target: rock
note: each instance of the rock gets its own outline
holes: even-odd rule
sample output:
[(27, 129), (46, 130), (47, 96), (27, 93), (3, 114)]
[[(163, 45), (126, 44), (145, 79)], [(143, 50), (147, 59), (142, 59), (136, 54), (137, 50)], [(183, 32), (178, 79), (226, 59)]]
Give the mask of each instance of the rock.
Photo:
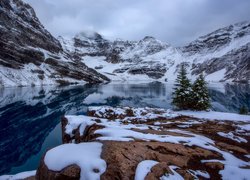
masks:
[(23, 179), (25, 180), (36, 180), (36, 176), (32, 176), (30, 177)]
[[(195, 161), (199, 164), (199, 159), (190, 158), (198, 152), (189, 147), (175, 145), (173, 144), (154, 142), (105, 142), (103, 149), (103, 157), (106, 161), (108, 165), (106, 172), (102, 175), (101, 179), (109, 179), (113, 176), (119, 179), (133, 179), (137, 165), (144, 160), (154, 160), (162, 163), (162, 165), (158, 167), (153, 168), (152, 172), (155, 177), (160, 177), (166, 173), (167, 166), (164, 167), (163, 165), (168, 165), (173, 164), (179, 167), (186, 169), (188, 162)], [(206, 151), (211, 156), (215, 155), (211, 152)], [(175, 152), (178, 148), (178, 154)], [(200, 156), (201, 159), (205, 157)], [(152, 174), (148, 176), (153, 176)]]
[(204, 166), (206, 166), (212, 169), (217, 169), (221, 170), (224, 169), (224, 165), (222, 163), (218, 162), (208, 162), (204, 164), (206, 165)]
[(39, 180), (74, 180), (78, 180), (80, 179), (80, 175), (81, 169), (76, 165), (71, 165), (67, 167), (66, 167), (62, 170), (60, 172), (50, 171), (42, 159), (36, 174), (36, 179)]
[(153, 79), (158, 79), (162, 78), (165, 74), (167, 70), (166, 69), (165, 65), (163, 64), (157, 64), (156, 66), (148, 67), (146, 64), (146, 66), (130, 68), (127, 72), (133, 75), (142, 75), (144, 74)]
[(155, 179), (156, 180), (163, 176), (166, 173), (171, 173), (171, 171), (168, 167), (168, 163), (166, 162), (161, 162), (152, 167), (150, 172), (146, 175), (145, 180), (151, 180)]

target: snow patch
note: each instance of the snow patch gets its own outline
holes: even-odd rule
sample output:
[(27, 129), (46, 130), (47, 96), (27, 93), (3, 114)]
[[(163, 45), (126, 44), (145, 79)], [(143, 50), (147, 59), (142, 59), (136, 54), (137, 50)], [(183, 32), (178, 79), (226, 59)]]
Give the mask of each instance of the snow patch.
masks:
[(222, 132), (218, 132), (217, 134), (223, 137), (228, 138), (237, 142), (242, 143), (247, 143), (247, 140), (241, 137), (234, 135), (233, 132), (226, 133)]
[(140, 162), (137, 167), (136, 170), (135, 176), (135, 180), (144, 180), (144, 179), (150, 171), (152, 167), (159, 163), (159, 162), (151, 160), (146, 160), (141, 162)]
[(184, 180), (184, 179), (180, 174), (175, 171), (175, 170), (179, 168), (180, 167), (174, 166), (169, 166), (170, 169), (172, 173), (168, 173), (161, 177), (160, 176), (160, 180)]
[[(80, 136), (81, 134), (82, 136), (86, 127), (94, 124), (96, 122), (90, 119), (85, 116), (66, 116), (66, 117), (68, 120), (68, 125), (67, 123), (65, 133), (69, 134), (72, 138), (73, 134), (72, 133), (74, 129), (77, 129), (79, 127)], [(84, 118), (84, 122), (83, 120)]]
[[(220, 120), (237, 121), (250, 122), (250, 116), (248, 115), (242, 115), (234, 113), (217, 112), (213, 111), (177, 111), (175, 112), (181, 115), (184, 115), (198, 118), (212, 120)], [(250, 129), (250, 126), (249, 127)]]
[(208, 179), (210, 178), (210, 175), (206, 172), (198, 170), (194, 171), (195, 170), (188, 170), (188, 172), (189, 172), (193, 175), (195, 179), (200, 179), (196, 176), (200, 176), (205, 178)]
[(88, 142), (90, 143), (71, 144), (67, 144), (61, 145), (50, 150), (46, 153), (44, 160), (45, 163), (50, 170), (56, 171), (60, 171), (66, 167), (67, 167), (74, 164), (78, 165), (81, 169), (81, 180), (90, 179), (100, 179), (101, 174), (105, 172), (106, 168), (106, 163), (102, 158), (101, 160), (102, 145), (101, 143), (93, 142)]

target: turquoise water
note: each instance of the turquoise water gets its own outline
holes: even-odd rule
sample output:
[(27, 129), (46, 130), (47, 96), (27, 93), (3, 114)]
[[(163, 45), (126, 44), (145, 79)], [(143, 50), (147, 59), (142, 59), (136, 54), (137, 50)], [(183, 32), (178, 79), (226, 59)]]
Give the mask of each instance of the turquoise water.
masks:
[[(152, 107), (171, 108), (171, 96), (173, 84), (153, 83), (131, 84), (115, 84), (93, 85), (62, 87), (24, 87), (0, 89), (0, 175), (5, 174), (15, 174), (24, 171), (33, 170), (38, 167), (40, 159), (47, 150), (62, 143), (60, 121), (61, 117), (66, 114), (85, 114), (88, 106), (97, 106), (102, 105), (117, 106)], [(250, 109), (250, 86), (243, 84), (229, 84), (216, 83), (208, 85), (212, 101), (212, 109), (217, 111), (232, 112), (238, 112), (239, 108), (244, 105)]]

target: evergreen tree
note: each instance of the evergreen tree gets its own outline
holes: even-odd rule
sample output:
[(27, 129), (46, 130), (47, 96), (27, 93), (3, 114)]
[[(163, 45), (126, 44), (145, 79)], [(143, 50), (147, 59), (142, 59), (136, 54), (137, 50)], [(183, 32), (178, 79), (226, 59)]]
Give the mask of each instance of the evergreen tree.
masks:
[(239, 114), (248, 114), (248, 108), (246, 106), (242, 106), (239, 111)]
[(174, 90), (175, 90), (172, 95), (173, 95), (173, 97), (172, 104), (176, 106), (177, 108), (182, 109), (189, 109), (190, 105), (191, 86), (190, 80), (187, 78), (187, 74), (186, 69), (184, 65), (185, 64), (182, 64), (178, 75), (177, 76), (177, 77)]
[(207, 84), (204, 78), (203, 74), (200, 74), (194, 83), (192, 87), (192, 96), (191, 94), (192, 99), (191, 104), (191, 108), (195, 110), (205, 110), (209, 109), (211, 105), (210, 104), (210, 100), (208, 92)]

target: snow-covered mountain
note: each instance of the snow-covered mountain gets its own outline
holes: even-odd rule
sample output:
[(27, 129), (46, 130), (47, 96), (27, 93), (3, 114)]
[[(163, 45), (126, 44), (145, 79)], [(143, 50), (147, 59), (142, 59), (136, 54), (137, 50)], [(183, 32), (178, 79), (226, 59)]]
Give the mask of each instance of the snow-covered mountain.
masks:
[(125, 81), (170, 81), (175, 79), (179, 66), (183, 63), (187, 66), (190, 77), (193, 79), (199, 74), (203, 72), (209, 81), (223, 81), (250, 82), (250, 22), (238, 23), (215, 31), (207, 35), (201, 37), (183, 47), (175, 47), (148, 36), (139, 41), (129, 41), (119, 40), (111, 41), (104, 38), (99, 34), (95, 32), (82, 32), (71, 38), (66, 38), (60, 37), (56, 39), (45, 29), (38, 19), (32, 7), (20, 0), (0, 0), (0, 7), (1, 12), (0, 19), (0, 86), (13, 86), (36, 85), (55, 84), (86, 83), (84, 82), (95, 83), (106, 82), (110, 80)]
[(171, 72), (171, 67), (175, 67), (178, 63), (182, 61), (181, 57), (182, 57), (178, 49), (171, 46), (156, 39), (152, 37), (146, 37), (138, 42), (134, 41), (127, 41), (119, 40), (111, 41), (104, 39), (99, 33), (92, 32), (92, 37), (89, 37), (90, 33), (86, 37), (86, 33), (80, 33), (71, 39), (67, 39), (60, 37), (59, 38), (64, 50), (69, 54), (79, 56), (84, 63), (89, 67), (93, 68), (99, 72), (106, 76), (112, 80), (126, 81), (137, 80), (164, 80), (168, 75), (172, 77), (174, 72)]
[(38, 19), (32, 7), (20, 0), (0, 0), (0, 9), (1, 13), (0, 18), (0, 86), (14, 86), (33, 85), (54, 84), (83, 83), (87, 82), (96, 83), (109, 80), (108, 79), (94, 70), (89, 68), (76, 57), (72, 57), (71, 55), (64, 52), (59, 41), (50, 34), (43, 26)]
[(191, 77), (193, 78), (197, 75), (203, 72), (206, 76), (207, 80), (212, 81), (230, 81), (243, 82), (250, 81), (250, 22), (244, 22), (235, 24), (215, 31), (207, 35), (203, 36), (183, 47), (173, 47), (152, 37), (148, 36), (139, 41), (122, 41), (124, 40), (109, 41), (105, 39), (99, 34), (95, 32), (84, 32), (80, 33), (71, 39), (59, 38), (64, 50), (69, 54), (81, 57), (81, 61), (85, 63), (89, 67), (95, 69), (112, 80), (130, 81), (147, 80), (156, 80), (160, 81), (173, 80), (176, 78), (176, 73), (181, 63), (184, 63), (187, 67)]
[(204, 71), (207, 75), (207, 79), (211, 80), (234, 81), (250, 81), (250, 22), (242, 22), (223, 28), (217, 30), (205, 36), (199, 38), (181, 49), (191, 68), (192, 74), (196, 75)]

